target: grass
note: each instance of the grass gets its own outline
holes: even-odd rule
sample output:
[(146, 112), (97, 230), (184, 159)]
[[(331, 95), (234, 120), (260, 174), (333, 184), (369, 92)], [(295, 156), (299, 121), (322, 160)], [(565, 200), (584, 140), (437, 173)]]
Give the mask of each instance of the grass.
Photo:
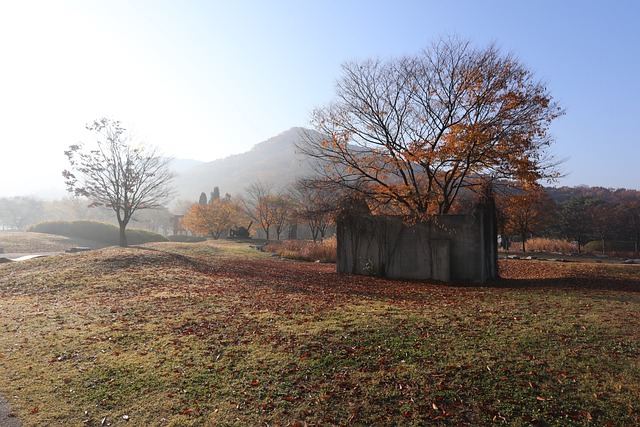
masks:
[(334, 274), (334, 265), (274, 259), (237, 242), (210, 241), (192, 244), (156, 243), (137, 248), (113, 248), (0, 265), (0, 390), (25, 426), (56, 425), (200, 426), (249, 425), (395, 425), (625, 426), (640, 425), (640, 271), (637, 266), (521, 261), (510, 260), (500, 266), (504, 279), (484, 287), (394, 281)]
[(0, 248), (2, 248), (4, 253), (24, 253), (47, 252), (61, 252), (73, 247), (82, 246), (87, 246), (95, 248), (104, 246), (106, 245), (92, 241), (81, 239), (49, 234), (29, 232), (5, 232), (0, 232)]

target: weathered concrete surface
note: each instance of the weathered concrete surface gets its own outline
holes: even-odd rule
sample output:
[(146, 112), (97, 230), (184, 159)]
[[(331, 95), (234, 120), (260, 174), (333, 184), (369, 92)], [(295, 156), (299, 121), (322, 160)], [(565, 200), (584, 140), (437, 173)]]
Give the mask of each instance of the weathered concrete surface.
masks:
[(376, 215), (360, 212), (346, 213), (338, 220), (337, 229), (338, 251), (337, 270), (342, 273), (355, 274), (373, 274), (398, 279), (433, 280), (474, 283), (482, 283), (497, 277), (497, 239), (494, 210), (481, 207), (470, 215), (447, 215), (439, 216), (432, 222), (425, 222), (413, 225), (406, 225), (400, 217)]

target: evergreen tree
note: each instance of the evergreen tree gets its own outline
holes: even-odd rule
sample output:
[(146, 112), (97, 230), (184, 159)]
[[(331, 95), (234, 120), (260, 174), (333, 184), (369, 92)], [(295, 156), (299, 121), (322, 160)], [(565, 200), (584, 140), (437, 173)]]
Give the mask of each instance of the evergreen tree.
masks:
[(218, 187), (216, 186), (211, 194), (211, 202), (213, 202), (215, 200), (219, 200), (220, 198), (220, 191)]
[(202, 205), (206, 205), (207, 203), (207, 197), (205, 193), (203, 192), (202, 192), (199, 198), (199, 204)]

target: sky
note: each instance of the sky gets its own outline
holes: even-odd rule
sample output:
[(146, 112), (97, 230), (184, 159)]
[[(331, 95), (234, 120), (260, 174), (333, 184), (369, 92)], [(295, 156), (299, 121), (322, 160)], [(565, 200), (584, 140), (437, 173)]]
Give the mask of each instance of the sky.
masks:
[(541, 79), (567, 113), (552, 125), (553, 155), (566, 160), (562, 167), (567, 176), (552, 185), (581, 185), (640, 189), (640, 136), (640, 3), (635, 0), (608, 1), (580, 0), (448, 0), (325, 0), (321, 1), (281, 0), (128, 0), (0, 0), (0, 195), (65, 195), (61, 171), (67, 166), (63, 152), (69, 145), (94, 140), (84, 127), (102, 116), (121, 121), (138, 139), (158, 147), (162, 153), (176, 158), (209, 161), (247, 151), (254, 145), (295, 126), (309, 127), (312, 110), (331, 102), (343, 62), (414, 54), (440, 37), (452, 35), (467, 39), (481, 48), (495, 41), (505, 53), (512, 53)]

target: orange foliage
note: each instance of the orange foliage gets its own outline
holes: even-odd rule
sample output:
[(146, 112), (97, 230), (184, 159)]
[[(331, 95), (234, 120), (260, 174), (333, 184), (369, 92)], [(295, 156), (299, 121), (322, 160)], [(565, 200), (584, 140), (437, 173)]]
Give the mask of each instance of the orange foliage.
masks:
[(242, 209), (238, 203), (229, 199), (214, 199), (208, 204), (194, 203), (181, 221), (182, 226), (188, 231), (200, 235), (208, 235), (217, 240), (224, 232), (237, 225), (242, 219)]
[(534, 79), (533, 74), (511, 55), (503, 55), (494, 44), (482, 49), (473, 48), (467, 41), (449, 39), (437, 43), (416, 56), (380, 61), (351, 62), (343, 65), (344, 73), (337, 86), (337, 101), (315, 111), (313, 120), (319, 131), (328, 136), (324, 141), (310, 145), (302, 150), (324, 165), (325, 178), (364, 194), (371, 205), (387, 205), (390, 210), (411, 216), (450, 213), (462, 189), (475, 189), (495, 179), (504, 178), (531, 185), (540, 179), (557, 177), (559, 173), (545, 151), (552, 141), (547, 131), (552, 121), (564, 112), (553, 100), (544, 84)]
[(519, 189), (510, 194), (502, 194), (497, 199), (498, 209), (500, 213), (503, 232), (508, 235), (520, 235), (522, 238), (522, 251), (524, 252), (526, 248), (525, 243), (529, 235), (536, 232), (541, 227), (548, 222), (553, 211), (553, 203), (542, 187), (534, 185)]

